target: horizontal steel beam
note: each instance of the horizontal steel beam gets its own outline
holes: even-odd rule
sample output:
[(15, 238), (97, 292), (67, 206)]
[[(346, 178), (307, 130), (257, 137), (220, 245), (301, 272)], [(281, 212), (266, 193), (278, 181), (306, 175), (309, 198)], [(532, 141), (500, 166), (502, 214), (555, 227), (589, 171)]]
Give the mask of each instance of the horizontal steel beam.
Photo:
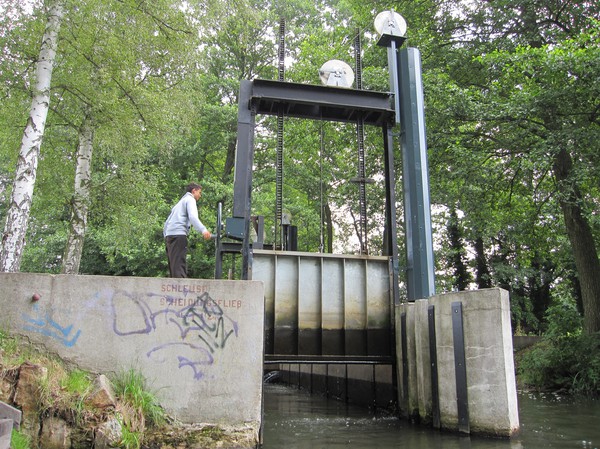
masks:
[(380, 364), (391, 365), (395, 363), (393, 357), (389, 356), (338, 356), (312, 355), (290, 355), (284, 354), (276, 355), (264, 355), (264, 364)]
[(277, 115), (282, 109), (285, 116), (321, 120), (348, 122), (355, 122), (359, 116), (364, 117), (364, 124), (380, 126), (394, 120), (395, 113), (392, 107), (392, 94), (388, 93), (304, 84), (255, 79), (252, 83), (251, 103), (248, 107), (254, 106), (257, 114)]

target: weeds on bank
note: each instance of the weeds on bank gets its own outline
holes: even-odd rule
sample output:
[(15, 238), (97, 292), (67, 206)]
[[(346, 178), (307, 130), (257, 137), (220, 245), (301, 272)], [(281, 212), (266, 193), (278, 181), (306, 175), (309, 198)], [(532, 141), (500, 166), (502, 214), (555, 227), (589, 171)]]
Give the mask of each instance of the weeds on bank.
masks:
[(30, 437), (17, 431), (13, 429), (11, 437), (11, 444), (10, 449), (29, 449), (32, 447), (30, 446), (31, 442)]
[(546, 337), (538, 344), (519, 356), (518, 371), (522, 383), (539, 390), (560, 391), (576, 394), (584, 394), (596, 396), (600, 396), (600, 333), (589, 335), (581, 334), (550, 338)]
[(539, 390), (560, 391), (576, 394), (585, 394), (600, 397), (600, 332), (589, 335), (582, 332), (582, 320), (575, 305), (568, 301), (560, 301), (549, 308), (546, 317), (548, 324), (548, 328), (540, 342), (517, 356), (518, 375), (521, 381), (525, 385)]
[(68, 369), (60, 359), (42, 356), (34, 361), (48, 369), (48, 376), (40, 381), (38, 406), (41, 416), (59, 416), (76, 425), (81, 425), (93, 416), (94, 412), (90, 407), (85, 405), (85, 398), (91, 391), (93, 387), (93, 377), (88, 373), (79, 369)]
[(1, 365), (6, 368), (19, 366), (27, 360), (34, 356), (34, 352), (28, 346), (23, 348), (18, 339), (9, 335), (8, 333), (1, 329), (0, 330), (0, 349)]
[[(71, 422), (80, 425), (88, 419), (93, 417), (93, 411), (86, 407), (85, 398), (91, 392), (93, 385), (93, 376), (88, 372), (78, 369), (70, 369), (58, 358), (45, 354), (26, 342), (12, 336), (0, 328), (0, 377), (10, 372), (14, 372), (25, 362), (43, 366), (47, 369), (47, 375), (39, 382), (38, 412), (42, 415), (62, 416)], [(129, 449), (140, 449), (143, 433), (146, 425), (160, 425), (166, 423), (166, 415), (155, 396), (146, 387), (145, 380), (141, 373), (130, 370), (116, 376), (113, 380), (113, 388), (119, 402), (117, 407), (122, 417), (123, 447)], [(13, 432), (11, 449), (30, 449), (30, 443), (27, 436), (18, 432)]]
[(140, 432), (134, 431), (130, 431), (127, 426), (122, 423), (122, 436), (121, 445), (126, 449), (141, 449), (142, 436)]
[(208, 426), (204, 428), (203, 428), (201, 432), (202, 435), (212, 439), (215, 440), (219, 440), (223, 439), (224, 433), (222, 429), (218, 427), (214, 426)]
[(116, 376), (113, 383), (115, 394), (125, 403), (140, 411), (149, 425), (163, 425), (166, 421), (166, 416), (156, 397), (148, 388), (145, 380), (142, 374), (133, 370), (129, 370)]
[(118, 374), (112, 381), (115, 394), (118, 398), (120, 403), (120, 410), (122, 417), (123, 439), (123, 446), (128, 449), (138, 449), (140, 448), (146, 424), (150, 425), (159, 426), (166, 423), (166, 416), (156, 397), (147, 387), (146, 382), (142, 374), (132, 369)]
[(80, 422), (84, 415), (86, 410), (85, 399), (87, 395), (89, 395), (93, 387), (93, 381), (92, 377), (89, 373), (79, 369), (75, 369), (67, 373), (66, 377), (62, 378), (59, 383), (62, 391), (69, 399), (68, 403), (64, 404), (74, 411), (74, 416), (77, 422)]

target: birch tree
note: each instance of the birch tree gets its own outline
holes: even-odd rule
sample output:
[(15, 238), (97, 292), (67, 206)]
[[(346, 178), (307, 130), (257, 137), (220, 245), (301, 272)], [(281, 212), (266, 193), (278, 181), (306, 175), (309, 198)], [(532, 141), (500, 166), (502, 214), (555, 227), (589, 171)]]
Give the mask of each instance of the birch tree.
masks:
[(0, 256), (0, 272), (15, 272), (19, 271), (25, 241), (37, 171), (38, 162), (50, 101), (50, 89), (52, 74), (58, 43), (58, 35), (63, 15), (63, 1), (55, 0), (48, 5), (47, 14), (47, 22), (40, 49), (39, 59), (36, 66), (35, 84), (29, 117), (22, 138), (14, 181), (2, 239), (2, 246)]
[(63, 260), (62, 272), (65, 274), (78, 274), (83, 248), (86, 229), (87, 225), (90, 200), (91, 165), (93, 150), (93, 140), (94, 130), (91, 115), (87, 114), (79, 132), (79, 142), (76, 160), (76, 168), (74, 186), (74, 192), (71, 203), (71, 212), (69, 232)]
[[(153, 238), (160, 232), (166, 211), (161, 210), (162, 197), (157, 187), (163, 175), (152, 167), (157, 161), (151, 151), (154, 146), (160, 154), (167, 153), (182, 136), (174, 136), (173, 129), (188, 130), (194, 102), (201, 101), (195, 90), (191, 91), (188, 79), (196, 70), (197, 36), (189, 15), (184, 13), (179, 0), (162, 0), (151, 5), (126, 2), (86, 2), (86, 11), (79, 8), (65, 20), (65, 49), (69, 54), (65, 74), (78, 73), (65, 81), (62, 113), (80, 134), (76, 164), (75, 188), (69, 206), (71, 210), (69, 233), (62, 263), (64, 273), (88, 272), (98, 269), (97, 263), (90, 267), (90, 257), (82, 254), (84, 237), (93, 251), (100, 250), (99, 258), (114, 266), (123, 265), (124, 269), (114, 269), (119, 274), (149, 274), (138, 270), (151, 264), (140, 261), (150, 252), (159, 254), (159, 261), (164, 261), (163, 241)], [(89, 124), (82, 123), (82, 111), (88, 111)], [(88, 210), (91, 217), (86, 221)]]

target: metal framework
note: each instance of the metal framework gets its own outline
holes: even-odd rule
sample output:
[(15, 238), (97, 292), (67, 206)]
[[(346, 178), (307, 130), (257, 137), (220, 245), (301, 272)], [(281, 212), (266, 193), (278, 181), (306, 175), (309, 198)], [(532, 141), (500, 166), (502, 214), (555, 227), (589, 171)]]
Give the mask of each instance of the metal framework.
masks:
[[(252, 172), (254, 153), (254, 131), (256, 114), (264, 114), (330, 121), (350, 122), (381, 127), (383, 134), (386, 204), (383, 253), (390, 257), (394, 303), (399, 303), (398, 281), (399, 271), (396, 226), (393, 127), (399, 123), (403, 166), (403, 187), (405, 224), (407, 299), (411, 301), (435, 295), (435, 285), (427, 155), (425, 135), (424, 104), (421, 75), (420, 52), (414, 48), (398, 49), (405, 38), (391, 38), (384, 35), (377, 44), (388, 47), (391, 93), (387, 93), (263, 80), (242, 81), (240, 88), (238, 116), (238, 137), (235, 167), (233, 217), (227, 221), (227, 234), (242, 241), (242, 278), (247, 280), (252, 255), (250, 250), (249, 231), (251, 204)], [(229, 232), (232, 227), (238, 232)]]
[[(252, 81), (242, 81), (240, 88), (238, 118), (238, 137), (235, 166), (233, 217), (227, 220), (227, 235), (242, 241), (241, 249), (242, 259), (242, 278), (247, 280), (252, 255), (250, 249), (249, 230), (251, 209), (252, 172), (254, 153), (254, 133), (256, 114), (278, 115), (282, 110), (285, 116), (307, 119), (356, 123), (359, 119), (366, 125), (381, 127), (383, 136), (385, 171), (386, 213), (384, 254), (390, 257), (394, 287), (393, 292), (394, 303), (400, 302), (398, 289), (399, 277), (398, 249), (396, 228), (394, 156), (392, 128), (394, 124), (395, 111), (392, 106), (393, 95), (387, 93), (256, 79)], [(237, 233), (230, 232), (230, 223), (232, 228), (240, 229)]]

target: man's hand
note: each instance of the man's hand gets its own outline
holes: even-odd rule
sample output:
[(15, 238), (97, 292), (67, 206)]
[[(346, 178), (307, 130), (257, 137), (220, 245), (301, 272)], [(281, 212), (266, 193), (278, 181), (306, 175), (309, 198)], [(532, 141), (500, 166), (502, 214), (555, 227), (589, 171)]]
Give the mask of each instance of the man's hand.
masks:
[(207, 230), (203, 232), (203, 236), (205, 240), (209, 240), (211, 239), (211, 235), (212, 235), (210, 231), (208, 230)]

